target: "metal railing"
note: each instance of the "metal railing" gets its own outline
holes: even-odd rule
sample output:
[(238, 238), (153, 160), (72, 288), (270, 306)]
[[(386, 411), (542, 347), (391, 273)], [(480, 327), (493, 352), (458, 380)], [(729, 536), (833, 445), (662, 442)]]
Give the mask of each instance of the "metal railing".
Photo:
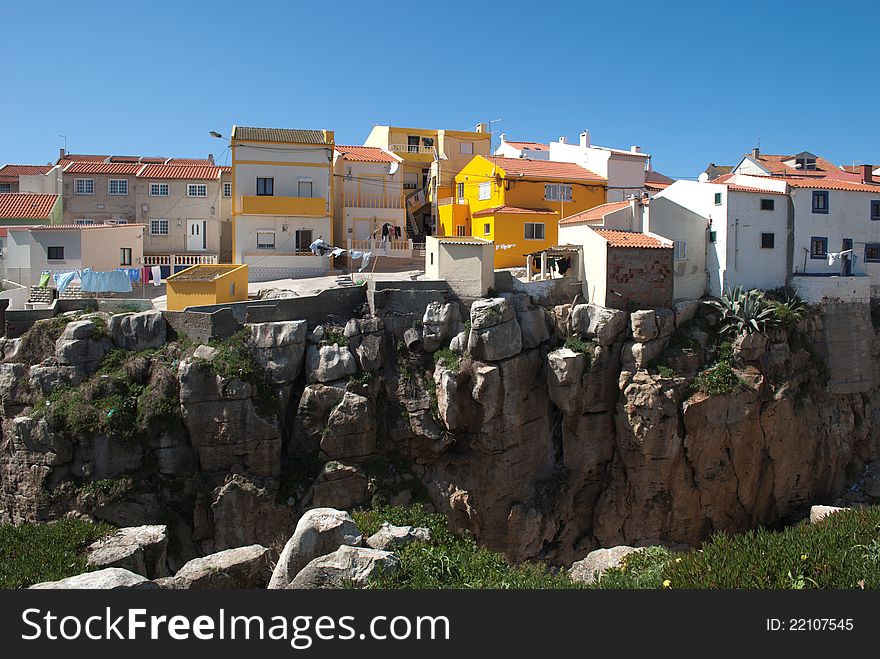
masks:
[(368, 208), (379, 208), (400, 209), (404, 208), (404, 196), (400, 195), (381, 193), (359, 192), (346, 192), (343, 196), (345, 207)]

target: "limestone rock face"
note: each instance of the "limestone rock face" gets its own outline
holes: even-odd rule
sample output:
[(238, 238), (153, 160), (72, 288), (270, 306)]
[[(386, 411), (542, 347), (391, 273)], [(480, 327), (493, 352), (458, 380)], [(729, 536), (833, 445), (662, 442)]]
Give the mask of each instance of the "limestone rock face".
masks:
[(693, 319), (701, 303), (699, 300), (685, 299), (674, 302), (673, 306), (673, 310), (675, 321), (675, 327), (678, 327), (684, 323)]
[(522, 334), (522, 345), (523, 349), (530, 349), (538, 347), (542, 343), (549, 340), (550, 336), (546, 314), (542, 308), (536, 308), (517, 312), (517, 317)]
[(250, 332), (249, 343), (256, 357), (256, 361), (262, 368), (267, 378), (273, 383), (282, 384), (294, 381), (299, 375), (303, 366), (307, 325), (306, 321), (296, 321), (270, 322), (245, 325)]
[(430, 541), (430, 533), (429, 529), (421, 527), (403, 526), (398, 526), (392, 525), (386, 522), (382, 524), (379, 530), (367, 539), (367, 544), (372, 548), (387, 551), (393, 551), (404, 547), (413, 542), (426, 542)]
[(739, 359), (745, 362), (750, 362), (759, 361), (764, 355), (766, 351), (768, 343), (767, 338), (762, 334), (756, 332), (750, 334), (742, 335), (733, 342), (734, 355)]
[(110, 567), (104, 569), (86, 573), (53, 582), (44, 582), (33, 585), (30, 589), (81, 589), (96, 590), (119, 589), (146, 588), (155, 587), (143, 576), (119, 567)]
[(422, 336), (422, 343), (425, 351), (430, 352), (436, 351), (464, 329), (460, 309), (457, 303), (449, 302), (443, 303), (434, 300), (427, 307), (423, 317)]
[(205, 538), (201, 544), (203, 551), (213, 552), (249, 545), (260, 541), (268, 542), (280, 536), (286, 536), (293, 526), (292, 513), (287, 507), (276, 502), (272, 481), (261, 482), (240, 474), (235, 474), (212, 492), (206, 504), (205, 516), (208, 520), (204, 529), (196, 528), (194, 535)]
[(624, 558), (630, 554), (640, 550), (630, 546), (618, 546), (616, 547), (599, 549), (591, 552), (583, 559), (574, 563), (569, 570), (572, 580), (592, 585), (607, 569), (618, 567), (622, 564)]
[(630, 313), (630, 323), (632, 336), (634, 341), (643, 343), (652, 340), (658, 336), (658, 330), (656, 316), (654, 310), (641, 310)]
[(334, 461), (326, 464), (320, 475), (313, 483), (310, 493), (306, 495), (310, 505), (320, 508), (327, 508), (350, 509), (365, 502), (367, 498), (368, 478), (357, 466), (344, 464)]
[(60, 364), (66, 366), (73, 366), (81, 369), (86, 373), (92, 373), (97, 370), (103, 358), (113, 345), (109, 337), (100, 335), (96, 323), (92, 320), (81, 320), (68, 323), (63, 332), (56, 342), (55, 354)]
[(462, 331), (450, 340), (450, 349), (461, 354), (467, 350), (469, 335), (468, 331)]
[(123, 528), (111, 535), (101, 539), (89, 546), (87, 562), (90, 566), (123, 568), (151, 579), (166, 576), (168, 572), (166, 563), (168, 538), (166, 525), (146, 525), (144, 526)]
[(152, 348), (158, 348), (166, 343), (167, 326), (160, 310), (153, 310), (132, 314), (119, 314), (110, 317), (108, 321), (108, 329), (114, 345), (118, 348), (134, 351), (140, 351)]
[(322, 434), (320, 445), (321, 451), (330, 459), (363, 461), (376, 453), (376, 417), (370, 399), (350, 391), (345, 391), (339, 403), (334, 406), (328, 418), (326, 429)]
[(226, 550), (203, 557), (190, 560), (173, 577), (159, 581), (161, 588), (182, 589), (236, 589), (265, 588), (272, 573), (271, 563), (272, 551), (260, 545), (251, 545)]
[(468, 351), (473, 358), (482, 361), (497, 361), (511, 357), (519, 353), (522, 348), (522, 333), (513, 308), (508, 300), (503, 298), (491, 298), (476, 300), (471, 307), (471, 328), (468, 341)]
[(357, 365), (354, 357), (347, 347), (335, 344), (331, 346), (320, 346), (309, 345), (307, 352), (307, 378), (309, 383), (323, 383), (335, 381), (357, 372)]
[(594, 337), (600, 345), (610, 345), (617, 341), (620, 335), (626, 328), (628, 318), (626, 312), (590, 304), (580, 304), (573, 307), (571, 313), (571, 323), (573, 333), (590, 338)]
[(474, 330), (480, 330), (495, 326), (515, 319), (515, 312), (513, 307), (507, 299), (498, 297), (500, 298), (488, 298), (476, 300), (472, 305), (470, 311), (471, 328)]
[(270, 589), (285, 587), (308, 563), (317, 557), (332, 553), (342, 546), (361, 546), (364, 537), (347, 512), (330, 508), (316, 508), (305, 513), (300, 519), (292, 536), (285, 545), (277, 562), (268, 585)]
[(399, 567), (399, 559), (390, 552), (361, 547), (341, 546), (333, 553), (315, 558), (299, 571), (287, 587), (293, 589), (338, 589), (349, 585), (357, 587), (363, 587), (380, 572), (392, 575)]
[(651, 340), (643, 343), (630, 341), (624, 343), (621, 355), (621, 362), (624, 366), (640, 370), (644, 369), (661, 357), (668, 344), (668, 337)]
[(658, 332), (657, 336), (661, 338), (669, 336), (675, 331), (675, 315), (673, 310), (669, 309), (654, 309)]

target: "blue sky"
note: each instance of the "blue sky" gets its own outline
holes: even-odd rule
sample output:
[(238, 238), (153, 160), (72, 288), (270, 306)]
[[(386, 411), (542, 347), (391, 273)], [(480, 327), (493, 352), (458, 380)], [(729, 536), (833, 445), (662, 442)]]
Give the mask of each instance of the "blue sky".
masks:
[(732, 164), (758, 141), (768, 154), (810, 150), (839, 163), (880, 162), (880, 134), (874, 124), (879, 93), (872, 58), (880, 3), (760, 2), (515, 2), (481, 5), (470, 2), (201, 2), (43, 2), (38, 6), (18, 0), (0, 0), (0, 56), (5, 64), (0, 107), (0, 162), (40, 163), (55, 159), (66, 134), (71, 152), (220, 157), (226, 145), (208, 136), (210, 129), (228, 135), (231, 124), (334, 129), (339, 143), (362, 143), (374, 123), (467, 130), (480, 121), (502, 119), (492, 126), (512, 139), (548, 140), (590, 129), (595, 144), (624, 148), (637, 144), (654, 155), (654, 168), (674, 177), (694, 177), (709, 162)]

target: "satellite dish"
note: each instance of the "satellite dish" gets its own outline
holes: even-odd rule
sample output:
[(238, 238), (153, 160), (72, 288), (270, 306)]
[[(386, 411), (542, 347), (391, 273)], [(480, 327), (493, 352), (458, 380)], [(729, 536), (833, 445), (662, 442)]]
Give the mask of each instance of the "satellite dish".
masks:
[(704, 183), (708, 181), (709, 177), (708, 173), (704, 171), (704, 172), (700, 173), (698, 177), (698, 182)]
[(395, 161), (389, 164), (388, 175), (392, 176), (398, 171), (399, 167), (399, 162)]

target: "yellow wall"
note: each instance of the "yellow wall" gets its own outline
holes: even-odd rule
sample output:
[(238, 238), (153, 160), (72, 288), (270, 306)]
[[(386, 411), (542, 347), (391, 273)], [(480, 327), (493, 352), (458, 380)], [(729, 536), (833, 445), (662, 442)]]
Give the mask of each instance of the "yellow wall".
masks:
[[(524, 266), (525, 255), (558, 244), (558, 219), (598, 206), (605, 202), (607, 189), (604, 182), (590, 183), (567, 180), (539, 180), (519, 179), (485, 158), (478, 156), (472, 159), (455, 178), (456, 184), (463, 183), (465, 204), (452, 204), (439, 207), (438, 232), (441, 236), (456, 236), (455, 226), (469, 220), (473, 236), (492, 240), (497, 244), (516, 244), (512, 249), (495, 251), (495, 268)], [(504, 213), (473, 218), (473, 212), (503, 205), (554, 211), (556, 214), (519, 214)], [(545, 184), (555, 182), (572, 185), (572, 200), (565, 202), (544, 200)], [(526, 222), (536, 222), (545, 224), (545, 240), (524, 239)], [(480, 183), (491, 182), (491, 193), (488, 199), (479, 199)], [(490, 223), (490, 234), (484, 234), (484, 226)], [(457, 190), (452, 195), (457, 198)]]
[[(177, 281), (173, 276), (166, 279), (167, 310), (180, 311), (192, 306), (199, 306), (241, 301), (246, 301), (248, 293), (247, 266), (245, 265), (210, 282), (197, 282)], [(235, 285), (235, 294), (230, 294), (230, 285), (233, 281)]]

